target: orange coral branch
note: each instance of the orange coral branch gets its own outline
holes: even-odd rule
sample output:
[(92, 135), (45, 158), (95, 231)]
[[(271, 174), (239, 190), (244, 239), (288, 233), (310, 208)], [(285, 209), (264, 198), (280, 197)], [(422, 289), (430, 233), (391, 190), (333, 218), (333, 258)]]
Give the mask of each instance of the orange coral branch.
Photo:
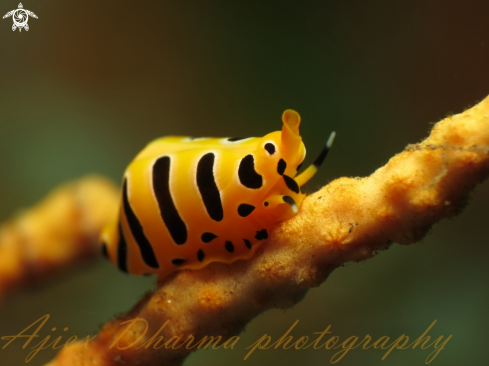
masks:
[[(309, 288), (319, 285), (335, 267), (349, 261), (361, 261), (371, 257), (379, 250), (387, 248), (392, 242), (409, 244), (421, 239), (436, 221), (460, 213), (471, 189), (489, 175), (489, 98), (464, 113), (447, 118), (436, 125), (429, 138), (419, 144), (411, 145), (367, 178), (340, 178), (308, 197), (296, 216), (277, 225), (271, 233), (268, 241), (251, 260), (236, 262), (230, 265), (214, 263), (199, 271), (182, 271), (163, 281), (155, 292), (145, 297), (127, 314), (121, 318), (107, 323), (96, 338), (86, 346), (76, 343), (61, 351), (48, 366), (81, 365), (179, 365), (190, 351), (184, 346), (174, 350), (164, 346), (156, 350), (154, 346), (137, 348), (151, 337), (168, 320), (168, 325), (160, 332), (164, 342), (175, 336), (181, 337), (181, 343), (191, 334), (198, 340), (207, 335), (228, 337), (239, 333), (247, 322), (263, 311), (272, 307), (287, 308), (299, 301)], [(150, 326), (145, 336), (142, 321), (122, 335), (120, 323), (137, 317), (144, 318)], [(125, 350), (117, 349), (125, 346), (131, 346), (140, 337), (141, 341)], [(117, 347), (109, 348), (118, 338)]]
[(64, 185), (54, 191), (43, 201), (33, 208), (22, 213), (0, 227), (0, 296), (10, 289), (28, 283), (52, 273), (73, 263), (87, 258), (99, 252), (97, 243), (100, 230), (107, 223), (110, 216), (114, 214), (118, 200), (117, 189), (113, 184), (102, 178), (92, 177), (87, 177), (76, 182)]

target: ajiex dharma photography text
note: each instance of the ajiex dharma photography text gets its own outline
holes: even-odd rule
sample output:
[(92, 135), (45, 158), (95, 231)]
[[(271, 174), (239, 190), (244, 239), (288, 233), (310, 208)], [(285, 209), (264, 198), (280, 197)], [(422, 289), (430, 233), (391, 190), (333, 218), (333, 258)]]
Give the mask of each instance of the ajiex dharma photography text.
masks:
[[(363, 338), (356, 336), (350, 336), (343, 339), (335, 335), (330, 324), (309, 335), (294, 336), (294, 329), (299, 322), (297, 319), (280, 337), (275, 339), (266, 333), (250, 344), (241, 344), (239, 335), (225, 339), (218, 335), (206, 335), (197, 340), (193, 335), (189, 335), (185, 338), (178, 336), (165, 337), (161, 334), (171, 321), (167, 319), (154, 334), (148, 334), (149, 324), (145, 319), (137, 317), (133, 319), (120, 323), (120, 331), (109, 346), (110, 349), (115, 349), (119, 352), (129, 352), (133, 348), (139, 349), (144, 347), (147, 351), (162, 349), (173, 350), (181, 348), (192, 349), (244, 349), (249, 350), (244, 357), (244, 361), (250, 358), (254, 352), (275, 349), (285, 349), (302, 350), (309, 349), (330, 351), (328, 356), (330, 363), (334, 364), (340, 361), (351, 351), (355, 349), (367, 350), (372, 349), (382, 349), (382, 361), (394, 350), (406, 350), (419, 348), (428, 352), (424, 363), (430, 364), (445, 347), (453, 335), (429, 335), (434, 333), (433, 328), (438, 321), (434, 320), (420, 335), (409, 336), (405, 334), (394, 336), (383, 336), (375, 338), (367, 334)], [(41, 350), (50, 349), (60, 349), (76, 342), (81, 342), (86, 346), (97, 337), (93, 336), (88, 335), (80, 338), (74, 335), (64, 340), (62, 334), (51, 340), (59, 330), (55, 327), (51, 327), (52, 335), (46, 335), (42, 339), (41, 332), (51, 316), (47, 314), (22, 329), (18, 334), (1, 336), (1, 340), (7, 342), (2, 346), (2, 350), (15, 342), (28, 351), (25, 362), (31, 361)], [(69, 327), (64, 327), (62, 332), (67, 332)], [(138, 336), (134, 337), (136, 328)], [(125, 337), (131, 333), (132, 337)]]

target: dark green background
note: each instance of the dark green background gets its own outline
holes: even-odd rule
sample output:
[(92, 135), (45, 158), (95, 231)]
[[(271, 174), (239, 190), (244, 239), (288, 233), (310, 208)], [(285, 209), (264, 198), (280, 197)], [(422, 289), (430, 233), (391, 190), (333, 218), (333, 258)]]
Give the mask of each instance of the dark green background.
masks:
[[(301, 132), (309, 153), (306, 163), (312, 161), (333, 128), (338, 136), (323, 169), (307, 187), (310, 192), (340, 176), (366, 176), (387, 162), (391, 156), (427, 136), (431, 123), (471, 106), (489, 94), (489, 1), (451, 1), (447, 0), (271, 2), (261, 1), (159, 1), (27, 0), (22, 4), (40, 17), (29, 20), (30, 32), (11, 32), (12, 19), (0, 20), (0, 220), (5, 220), (20, 209), (31, 206), (58, 184), (93, 172), (119, 180), (127, 163), (148, 141), (167, 134), (221, 136), (259, 136), (281, 128), (280, 114), (287, 108), (295, 108), (303, 118)], [(293, 336), (311, 335), (331, 324), (333, 333), (342, 337), (370, 334), (375, 338), (386, 335), (396, 338), (404, 333), (415, 338), (435, 319), (439, 320), (430, 335), (454, 335), (432, 365), (487, 365), (489, 291), (487, 209), (489, 202), (488, 183), (477, 188), (462, 216), (436, 225), (422, 243), (406, 247), (396, 246), (363, 264), (350, 264), (334, 272), (322, 286), (312, 290), (294, 309), (268, 311), (250, 323), (234, 351), (199, 351), (187, 359), (185, 366), (234, 364), (327, 365), (334, 352), (323, 350), (257, 351), (244, 362), (245, 348), (264, 333), (280, 336), (297, 319), (301, 320)], [(0, 307), (0, 336), (14, 334), (48, 312), (52, 317), (40, 335), (62, 335), (61, 328), (69, 327), (68, 335), (95, 334), (99, 325), (116, 313), (129, 309), (147, 289), (153, 288), (153, 279), (125, 276), (101, 259), (9, 296)], [(394, 351), (382, 362), (383, 350), (352, 350), (338, 365), (422, 365), (431, 350)], [(28, 352), (19, 341), (0, 351), (1, 364), (22, 365)], [(53, 357), (54, 352), (42, 351), (29, 365), (40, 365)], [(17, 7), (16, 1), (1, 1), (0, 16)]]

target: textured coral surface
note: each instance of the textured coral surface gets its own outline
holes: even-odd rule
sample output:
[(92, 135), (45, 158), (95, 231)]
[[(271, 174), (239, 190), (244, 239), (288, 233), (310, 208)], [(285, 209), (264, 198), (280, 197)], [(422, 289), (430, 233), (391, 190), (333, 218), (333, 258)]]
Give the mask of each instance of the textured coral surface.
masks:
[[(252, 259), (231, 264), (214, 263), (201, 270), (175, 273), (161, 282), (155, 292), (146, 296), (128, 313), (106, 324), (95, 339), (87, 344), (76, 343), (62, 350), (49, 365), (179, 365), (191, 350), (187, 345), (176, 347), (192, 335), (197, 341), (206, 336), (219, 336), (228, 337), (238, 334), (253, 317), (269, 308), (287, 308), (300, 301), (309, 288), (320, 285), (336, 267), (350, 261), (364, 261), (393, 243), (410, 244), (420, 240), (437, 220), (455, 215), (461, 211), (472, 188), (486, 178), (489, 173), (489, 97), (478, 105), (460, 114), (449, 117), (436, 124), (428, 138), (420, 143), (408, 146), (405, 151), (395, 156), (384, 166), (365, 178), (340, 178), (307, 197), (298, 214), (289, 220), (279, 223), (270, 234), (269, 238)], [(78, 245), (93, 247), (92, 236), (69, 236), (69, 245), (76, 246), (71, 255), (50, 252), (35, 268), (47, 268), (58, 261), (49, 256), (72, 259), (78, 251)], [(22, 244), (36, 246), (37, 235), (42, 235), (34, 230), (36, 223), (34, 219), (30, 223), (16, 227), (31, 233), (32, 242), (23, 239)], [(0, 239), (3, 243), (16, 235), (14, 228), (6, 227)], [(128, 331), (121, 333), (128, 326), (120, 323), (138, 318), (145, 319), (138, 322)], [(164, 340), (150, 339), (167, 320), (166, 325), (159, 334)], [(71, 218), (67, 225), (79, 226), (75, 218)], [(51, 222), (53, 233), (58, 233), (57, 223)], [(146, 321), (148, 325), (147, 334), (143, 335)], [(83, 203), (87, 209), (93, 203)], [(45, 217), (40, 213), (37, 221)], [(45, 248), (41, 242), (39, 251)]]
[(53, 273), (74, 263), (90, 257), (99, 252), (97, 243), (100, 230), (108, 221), (117, 207), (118, 196), (116, 187), (110, 182), (105, 179), (97, 177), (87, 177), (75, 182), (66, 184), (58, 188), (36, 206), (22, 213), (0, 226), (0, 298), (7, 291), (12, 288), (31, 283), (37, 279)]

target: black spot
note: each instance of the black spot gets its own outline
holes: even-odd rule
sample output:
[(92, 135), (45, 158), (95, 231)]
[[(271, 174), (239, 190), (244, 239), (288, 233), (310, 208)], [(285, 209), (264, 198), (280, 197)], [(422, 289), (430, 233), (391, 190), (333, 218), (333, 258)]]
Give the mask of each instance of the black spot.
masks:
[(261, 187), (263, 182), (262, 176), (257, 173), (254, 168), (254, 158), (252, 154), (249, 154), (242, 159), (239, 166), (238, 174), (241, 184), (248, 188), (257, 189)]
[(132, 234), (140, 250), (143, 259), (146, 264), (150, 267), (155, 268), (159, 268), (159, 265), (151, 244), (145, 235), (143, 228), (141, 224), (136, 215), (132, 209), (129, 202), (127, 188), (127, 179), (125, 179), (123, 185), (123, 207), (125, 215), (127, 219), (128, 224)]
[(142, 276), (147, 277), (153, 275), (150, 273), (146, 273), (142, 274)]
[(155, 161), (153, 168), (153, 189), (159, 205), (161, 216), (175, 243), (179, 245), (185, 244), (187, 240), (187, 229), (176, 208), (170, 192), (170, 157), (164, 156)]
[(248, 249), (251, 249), (251, 245), (250, 241), (246, 240), (248, 239), (243, 239), (245, 244)]
[(221, 221), (223, 218), (223, 209), (219, 191), (215, 181), (213, 170), (215, 158), (214, 153), (207, 153), (201, 157), (198, 163), (196, 176), (197, 184), (205, 206), (208, 213), (211, 218), (216, 221)]
[(294, 192), (297, 193), (301, 192), (300, 191), (299, 187), (296, 181), (292, 178), (286, 175), (283, 175), (283, 177), (288, 188)]
[(241, 217), (245, 217), (252, 213), (255, 208), (254, 206), (247, 204), (240, 204), (238, 208), (238, 213)]
[(173, 261), (172, 259), (172, 264), (176, 265), (180, 265), (184, 263), (185, 261), (185, 259), (174, 259)]
[(302, 162), (297, 166), (296, 171), (299, 171), (303, 164), (303, 162)]
[(242, 140), (247, 139), (246, 137), (233, 137), (226, 139), (231, 142)]
[(282, 159), (280, 159), (277, 166), (277, 171), (279, 175), (283, 175), (286, 169), (287, 165), (287, 163)]
[(119, 224), (119, 240), (117, 250), (117, 258), (118, 268), (122, 271), (127, 273), (128, 272), (127, 265), (127, 246), (125, 238), (120, 223)]
[(262, 230), (256, 232), (256, 234), (255, 238), (258, 240), (268, 239), (268, 234), (266, 229), (262, 229)]
[(108, 251), (106, 243), (102, 243), (102, 249), (101, 247), (102, 254), (104, 257), (108, 259), (109, 258), (108, 253)]
[(208, 243), (212, 241), (213, 240), (218, 237), (218, 236), (214, 234), (209, 232), (206, 232), (202, 234), (201, 239), (204, 243)]
[(266, 143), (264, 147), (270, 155), (273, 155), (275, 153), (276, 149), (275, 145), (271, 143)]
[(264, 202), (264, 206), (268, 207), (269, 203), (270, 202), (266, 201)]
[(226, 250), (231, 253), (235, 252), (234, 251), (234, 246), (232, 242), (230, 241), (226, 241), (225, 246)]
[(205, 257), (205, 254), (202, 249), (199, 249), (198, 253), (197, 254), (197, 258), (199, 262), (202, 262)]

